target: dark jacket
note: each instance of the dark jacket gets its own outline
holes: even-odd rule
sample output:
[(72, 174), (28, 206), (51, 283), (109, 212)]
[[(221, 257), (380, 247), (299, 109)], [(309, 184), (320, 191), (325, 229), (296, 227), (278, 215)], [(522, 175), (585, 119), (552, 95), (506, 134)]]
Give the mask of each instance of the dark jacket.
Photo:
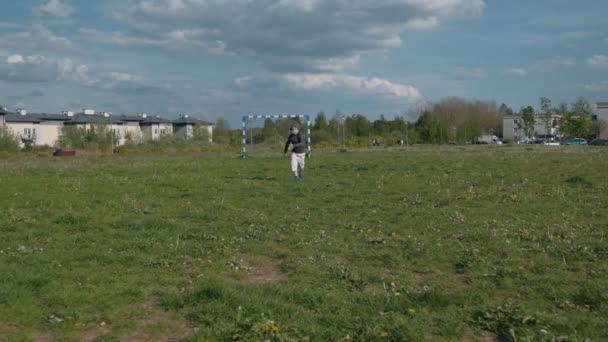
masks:
[(305, 153), (305, 145), (302, 141), (300, 134), (291, 134), (288, 138), (286, 144), (285, 143), (284, 153), (286, 153), (288, 149), (290, 144), (293, 145), (292, 152), (295, 153)]

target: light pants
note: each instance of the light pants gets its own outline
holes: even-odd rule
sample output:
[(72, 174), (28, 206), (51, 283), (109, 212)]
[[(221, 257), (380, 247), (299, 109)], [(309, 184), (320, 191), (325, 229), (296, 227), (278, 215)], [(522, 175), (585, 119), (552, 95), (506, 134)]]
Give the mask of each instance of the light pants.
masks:
[(305, 163), (306, 153), (292, 153), (291, 156), (291, 169), (294, 173), (299, 171), (303, 171), (305, 167)]

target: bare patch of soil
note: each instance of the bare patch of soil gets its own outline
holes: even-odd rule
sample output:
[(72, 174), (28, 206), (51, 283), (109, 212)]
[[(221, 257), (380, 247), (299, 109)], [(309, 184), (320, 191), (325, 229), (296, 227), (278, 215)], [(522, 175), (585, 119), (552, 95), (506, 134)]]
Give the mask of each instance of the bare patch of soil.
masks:
[(273, 260), (265, 264), (258, 266), (254, 266), (245, 278), (243, 282), (246, 284), (251, 284), (270, 283), (283, 281), (288, 279), (289, 275), (283, 271), (282, 266), (283, 261), (277, 260)]
[[(185, 320), (175, 313), (162, 310), (155, 301), (148, 301), (137, 306), (138, 318), (134, 319), (136, 327), (133, 331), (117, 337), (117, 341), (126, 342), (152, 341), (167, 342), (182, 341), (192, 334), (193, 330)], [(106, 335), (113, 333), (113, 324), (101, 325), (80, 335), (79, 340), (84, 341), (92, 342)]]

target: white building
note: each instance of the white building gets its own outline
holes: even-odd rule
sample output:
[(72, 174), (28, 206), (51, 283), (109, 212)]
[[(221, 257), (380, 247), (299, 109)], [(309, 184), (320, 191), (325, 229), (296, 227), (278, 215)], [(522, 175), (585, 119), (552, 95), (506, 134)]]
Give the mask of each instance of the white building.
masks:
[(179, 137), (183, 137), (187, 139), (191, 139), (194, 137), (194, 133), (196, 129), (201, 129), (205, 130), (209, 138), (209, 142), (212, 142), (213, 128), (213, 124), (205, 121), (190, 117), (186, 114), (182, 114), (179, 118), (173, 121), (173, 135)]
[(0, 106), (0, 127), (19, 138), (24, 146), (28, 143), (34, 146), (52, 146), (59, 147), (58, 143), (63, 127), (74, 126), (88, 131), (97, 128), (101, 125), (111, 129), (116, 138), (118, 146), (130, 143), (136, 144), (146, 141), (156, 141), (165, 136), (177, 135), (192, 138), (196, 127), (201, 127), (209, 132), (209, 141), (212, 142), (213, 124), (184, 115), (172, 122), (159, 116), (149, 116), (143, 113), (133, 116), (121, 115), (115, 116), (108, 112), (96, 112), (90, 109), (85, 109), (81, 112), (76, 114), (70, 111), (66, 111), (61, 114), (31, 114), (24, 110), (19, 110), (15, 113), (9, 113), (5, 108)]
[(6, 108), (1, 106), (0, 107), (0, 129), (4, 129), (5, 127), (5, 116), (7, 113)]
[[(543, 138), (544, 137), (551, 137), (549, 138), (562, 137), (559, 128), (561, 117), (557, 115), (553, 115), (551, 119), (548, 123), (548, 128), (542, 113), (538, 113), (535, 115), (534, 136)], [(519, 128), (523, 123), (522, 115), (515, 115), (511, 116), (505, 116), (503, 119), (503, 139), (512, 139), (516, 141), (524, 140), (527, 138), (523, 128)]]
[(20, 139), (22, 147), (27, 143), (34, 145), (36, 145), (36, 141), (38, 136), (38, 132), (40, 121), (36, 116), (27, 114), (26, 110), (18, 110), (18, 113), (6, 113), (4, 120), (6, 129), (8, 133), (13, 135)]
[(161, 117), (157, 115), (151, 116), (143, 114), (144, 119), (140, 123), (143, 139), (145, 141), (157, 141), (166, 136), (171, 136), (173, 133), (173, 126), (172, 122)]
[(608, 139), (608, 102), (597, 102), (596, 105), (596, 111), (597, 113), (596, 118), (598, 123), (599, 129), (599, 134), (598, 138), (603, 139)]

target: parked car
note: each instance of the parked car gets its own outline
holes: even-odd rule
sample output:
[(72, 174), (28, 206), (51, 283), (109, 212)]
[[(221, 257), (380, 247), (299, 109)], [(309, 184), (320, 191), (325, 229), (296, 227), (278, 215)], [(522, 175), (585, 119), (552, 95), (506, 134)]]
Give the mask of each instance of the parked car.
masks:
[(590, 142), (589, 141), (589, 145), (600, 146), (608, 146), (608, 139), (595, 139)]
[(586, 139), (580, 138), (572, 138), (574, 139), (570, 139), (563, 142), (564, 145), (579, 145), (577, 146), (584, 145), (588, 145), (588, 143)]
[(543, 144), (549, 146), (560, 146), (560, 142), (559, 141), (551, 140), (545, 140)]

